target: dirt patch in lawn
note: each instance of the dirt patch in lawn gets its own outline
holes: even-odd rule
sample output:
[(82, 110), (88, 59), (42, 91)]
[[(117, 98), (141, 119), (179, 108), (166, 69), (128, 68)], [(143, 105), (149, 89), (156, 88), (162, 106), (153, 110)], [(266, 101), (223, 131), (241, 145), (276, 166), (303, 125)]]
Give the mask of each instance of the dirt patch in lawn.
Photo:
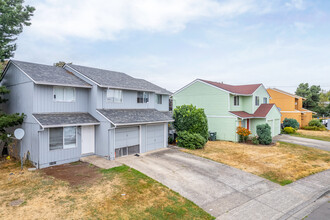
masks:
[[(76, 163), (63, 166), (56, 166), (51, 169), (40, 170), (31, 172), (26, 169), (20, 170), (20, 164), (14, 161), (1, 160), (0, 165), (0, 219), (212, 219), (212, 217), (193, 203), (152, 179), (137, 171), (126, 166), (105, 170), (101, 170), (94, 167), (90, 167), (83, 163)], [(65, 173), (64, 166), (77, 175), (74, 178), (73, 184), (80, 183), (72, 187), (71, 183), (72, 179), (68, 177), (71, 172)], [(83, 176), (80, 175), (79, 169), (82, 169)], [(83, 171), (88, 172), (89, 178), (86, 179), (86, 173)], [(12, 205), (20, 201), (16, 207)], [(58, 176), (56, 172), (63, 172)], [(50, 172), (51, 176), (45, 173)]]
[(73, 186), (85, 184), (90, 184), (95, 182), (102, 178), (102, 176), (98, 168), (88, 163), (80, 162), (75, 162), (70, 164), (66, 164), (50, 167), (43, 169), (39, 172), (42, 172), (47, 175), (51, 176), (55, 178), (63, 181), (67, 181), (69, 184)]
[(204, 149), (198, 150), (193, 150), (183, 149), (182, 151), (190, 153), (199, 156), (211, 159), (243, 170), (263, 177), (282, 185), (288, 184), (298, 179), (325, 170), (330, 169), (330, 152), (302, 146), (280, 142), (273, 146), (263, 146), (251, 145), (222, 141), (214, 141), (207, 143)]

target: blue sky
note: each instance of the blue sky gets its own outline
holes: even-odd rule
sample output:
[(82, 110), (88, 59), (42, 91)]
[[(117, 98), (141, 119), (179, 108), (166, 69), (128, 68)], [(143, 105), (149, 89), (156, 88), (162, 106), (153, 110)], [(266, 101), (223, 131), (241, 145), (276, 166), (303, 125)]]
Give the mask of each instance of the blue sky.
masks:
[(223, 1), (209, 0), (99, 0), (92, 1), (82, 0), (37, 0), (30, 0), (25, 3), (35, 6), (36, 10), (30, 27), (25, 27), (17, 42), (18, 47), (14, 59), (47, 64), (52, 64), (60, 60), (77, 64), (124, 72), (134, 77), (146, 79), (173, 92), (197, 78), (212, 80), (232, 84), (263, 83), (267, 87), (275, 87), (292, 92), (299, 83), (304, 82), (319, 85), (324, 89), (330, 90), (330, 0), (227, 0)]

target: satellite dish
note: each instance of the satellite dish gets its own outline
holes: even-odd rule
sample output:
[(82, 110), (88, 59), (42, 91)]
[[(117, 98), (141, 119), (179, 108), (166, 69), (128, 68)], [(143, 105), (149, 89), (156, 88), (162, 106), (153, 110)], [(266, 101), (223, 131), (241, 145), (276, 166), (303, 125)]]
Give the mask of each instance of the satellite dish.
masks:
[(23, 129), (19, 128), (17, 128), (14, 132), (14, 134), (15, 138), (21, 140), (24, 136), (25, 133)]

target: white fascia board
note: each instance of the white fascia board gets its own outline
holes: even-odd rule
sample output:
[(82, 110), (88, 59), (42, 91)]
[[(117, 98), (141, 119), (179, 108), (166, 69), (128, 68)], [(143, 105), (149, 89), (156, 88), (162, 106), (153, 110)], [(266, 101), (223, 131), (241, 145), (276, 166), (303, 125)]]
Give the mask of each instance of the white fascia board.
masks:
[(61, 127), (65, 127), (80, 126), (89, 126), (94, 125), (98, 125), (101, 123), (79, 123), (75, 124), (67, 124), (51, 125), (46, 125), (41, 127), (46, 128), (52, 128)]
[(237, 116), (233, 114), (231, 114), (235, 116), (228, 116), (214, 115), (205, 115), (209, 118), (237, 118)]
[(123, 124), (119, 123), (115, 125), (117, 126), (124, 126), (135, 125), (150, 124), (165, 123), (172, 122), (175, 120), (169, 120), (165, 121), (159, 121), (149, 122), (145, 122), (129, 123), (121, 123)]
[(279, 115), (282, 115), (280, 110), (279, 110), (275, 104), (274, 103), (271, 109), (270, 109), (265, 118), (267, 118), (268, 115), (275, 106), (276, 110), (281, 114)]
[(36, 81), (35, 84), (39, 85), (43, 85), (56, 86), (68, 87), (83, 88), (92, 88), (92, 86), (87, 86), (89, 85), (83, 86), (83, 85), (67, 84), (52, 83), (44, 82), (40, 82)]

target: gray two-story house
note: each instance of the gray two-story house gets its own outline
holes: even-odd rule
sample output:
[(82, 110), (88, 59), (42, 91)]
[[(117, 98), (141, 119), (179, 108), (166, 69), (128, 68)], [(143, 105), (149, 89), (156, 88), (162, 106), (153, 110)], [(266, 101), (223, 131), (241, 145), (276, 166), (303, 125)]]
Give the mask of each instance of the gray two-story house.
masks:
[(8, 95), (9, 100), (3, 108), (8, 113), (26, 113), (22, 127), (25, 131), (25, 135), (21, 142), (21, 156), (29, 152), (30, 159), (36, 167), (41, 168), (76, 161), (84, 156), (93, 154), (105, 157), (112, 160), (118, 157), (132, 154), (141, 153), (161, 148), (167, 147), (168, 123), (174, 120), (168, 115), (170, 92), (145, 80), (135, 78), (123, 73), (82, 66), (67, 64), (63, 68), (54, 66), (11, 60), (7, 65), (1, 79), (1, 85), (5, 85), (11, 91)]

